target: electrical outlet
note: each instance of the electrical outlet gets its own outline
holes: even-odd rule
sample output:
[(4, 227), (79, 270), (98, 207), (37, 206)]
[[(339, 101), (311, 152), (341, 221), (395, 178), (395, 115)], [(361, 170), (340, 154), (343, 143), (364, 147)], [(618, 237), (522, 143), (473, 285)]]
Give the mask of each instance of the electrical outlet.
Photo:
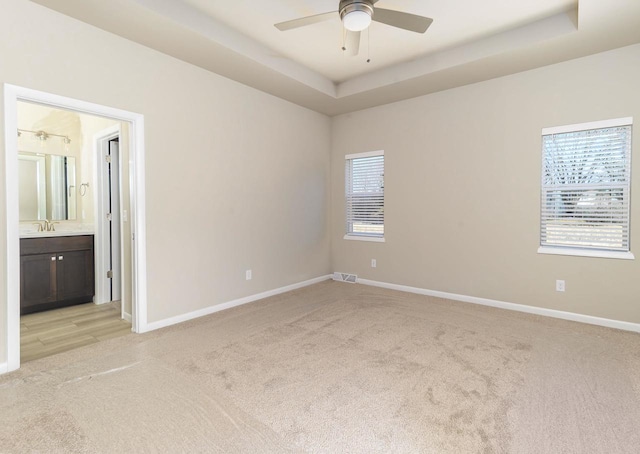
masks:
[(251, 280), (252, 278), (252, 270), (246, 270), (246, 280)]
[(556, 280), (556, 291), (560, 292), (564, 292), (565, 290), (565, 281), (563, 280)]
[(371, 262), (371, 266), (372, 268), (376, 268), (377, 264), (377, 263), (376, 259), (372, 259)]

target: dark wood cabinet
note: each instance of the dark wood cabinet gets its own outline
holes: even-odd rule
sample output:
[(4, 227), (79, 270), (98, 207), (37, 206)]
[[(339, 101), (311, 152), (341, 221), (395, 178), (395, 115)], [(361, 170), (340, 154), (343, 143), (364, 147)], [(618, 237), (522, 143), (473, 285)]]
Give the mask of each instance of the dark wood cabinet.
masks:
[(95, 285), (94, 266), (94, 238), (92, 235), (31, 238), (20, 239), (21, 315), (50, 309), (93, 301)]

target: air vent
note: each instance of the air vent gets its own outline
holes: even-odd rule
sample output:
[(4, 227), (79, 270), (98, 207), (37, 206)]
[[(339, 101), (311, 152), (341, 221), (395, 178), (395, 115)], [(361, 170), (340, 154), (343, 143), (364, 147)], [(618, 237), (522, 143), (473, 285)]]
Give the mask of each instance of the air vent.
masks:
[(357, 279), (357, 275), (344, 273), (334, 272), (333, 277), (334, 280), (339, 281), (352, 283), (356, 283)]

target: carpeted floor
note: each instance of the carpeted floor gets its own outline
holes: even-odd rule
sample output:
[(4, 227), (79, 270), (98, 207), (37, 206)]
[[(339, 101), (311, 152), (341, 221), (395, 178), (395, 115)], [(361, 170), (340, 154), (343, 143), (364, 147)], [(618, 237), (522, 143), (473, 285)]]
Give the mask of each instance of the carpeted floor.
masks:
[(640, 335), (626, 332), (376, 288), (329, 281), (148, 334), (124, 336), (25, 364), (22, 370), (0, 377), (0, 452), (210, 452), (233, 453), (292, 452), (411, 453), (640, 453)]

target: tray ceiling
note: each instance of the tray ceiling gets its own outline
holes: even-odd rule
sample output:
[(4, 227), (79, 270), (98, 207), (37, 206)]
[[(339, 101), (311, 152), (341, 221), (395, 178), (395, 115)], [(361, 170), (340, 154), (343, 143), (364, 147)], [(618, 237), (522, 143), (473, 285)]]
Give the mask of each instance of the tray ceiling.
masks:
[(453, 0), (445, 2), (437, 0), (379, 0), (376, 6), (431, 17), (435, 21), (425, 34), (416, 34), (375, 22), (363, 36), (359, 57), (348, 57), (341, 51), (343, 31), (338, 15), (332, 20), (285, 32), (275, 29), (274, 23), (337, 9), (338, 0), (236, 0), (230, 1), (186, 0), (31, 0), (57, 11), (235, 80), (328, 115), (335, 115), (451, 88), (640, 42), (640, 2), (636, 0), (541, 0), (522, 1), (504, 0)]

